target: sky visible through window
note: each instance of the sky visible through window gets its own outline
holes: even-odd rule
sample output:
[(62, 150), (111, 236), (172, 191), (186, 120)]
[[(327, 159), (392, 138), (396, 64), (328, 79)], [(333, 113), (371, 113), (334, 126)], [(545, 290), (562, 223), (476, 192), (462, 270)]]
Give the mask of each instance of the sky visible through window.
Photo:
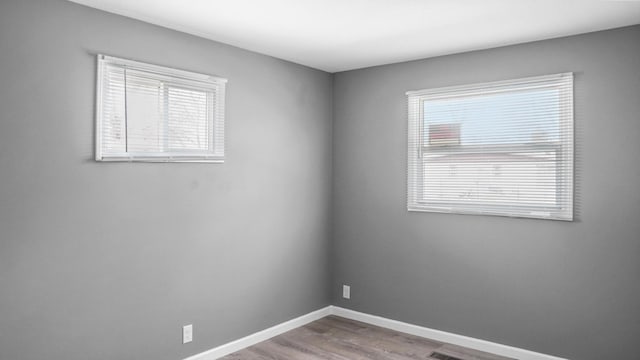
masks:
[(440, 99), (431, 99), (424, 101), (424, 144), (429, 144), (429, 126), (459, 124), (460, 145), (497, 145), (520, 144), (535, 142), (556, 142), (560, 140), (559, 123), (560, 106), (559, 99), (560, 95), (558, 89), (536, 89), (516, 92), (498, 93), (465, 97), (456, 97)]

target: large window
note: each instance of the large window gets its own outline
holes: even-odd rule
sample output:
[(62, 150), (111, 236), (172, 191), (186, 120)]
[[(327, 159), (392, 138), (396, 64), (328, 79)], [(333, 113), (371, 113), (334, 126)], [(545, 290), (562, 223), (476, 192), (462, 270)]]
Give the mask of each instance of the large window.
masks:
[(97, 112), (96, 131), (96, 161), (151, 161), (174, 162), (224, 162), (224, 100), (226, 80), (207, 75), (178, 70), (117, 58), (99, 55), (98, 60)]
[(573, 74), (560, 74), (489, 83), (408, 92), (409, 129), (408, 134), (408, 210), (413, 211), (424, 211), (496, 215), (567, 220), (573, 220)]

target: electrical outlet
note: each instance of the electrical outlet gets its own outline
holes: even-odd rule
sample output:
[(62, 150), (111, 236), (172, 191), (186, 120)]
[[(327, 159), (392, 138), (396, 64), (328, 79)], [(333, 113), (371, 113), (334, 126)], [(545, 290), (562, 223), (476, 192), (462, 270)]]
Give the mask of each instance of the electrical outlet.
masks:
[(350, 299), (350, 286), (348, 285), (343, 285), (343, 298), (348, 299)]
[(183, 344), (185, 344), (191, 342), (193, 339), (193, 326), (192, 324), (188, 324), (190, 325), (183, 326), (183, 332), (182, 330), (183, 340)]

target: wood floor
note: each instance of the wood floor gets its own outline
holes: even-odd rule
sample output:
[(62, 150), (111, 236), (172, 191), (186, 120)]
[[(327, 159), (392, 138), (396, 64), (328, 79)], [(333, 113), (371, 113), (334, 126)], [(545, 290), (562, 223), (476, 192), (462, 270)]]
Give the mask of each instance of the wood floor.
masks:
[[(225, 360), (403, 360), (429, 359), (442, 360), (455, 360), (456, 358), (466, 360), (514, 360), (507, 358), (493, 355), (452, 345), (441, 343), (427, 339), (382, 328), (335, 316), (329, 316), (221, 358)], [(435, 351), (440, 354), (430, 356)]]

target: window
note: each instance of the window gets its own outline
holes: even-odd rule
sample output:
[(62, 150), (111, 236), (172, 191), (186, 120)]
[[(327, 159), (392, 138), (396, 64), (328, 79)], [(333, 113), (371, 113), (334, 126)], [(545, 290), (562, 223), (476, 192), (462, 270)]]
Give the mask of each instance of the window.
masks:
[(408, 211), (421, 211), (495, 215), (566, 220), (573, 220), (573, 73), (560, 74), (489, 83), (408, 92)]
[(99, 55), (98, 60), (97, 108), (96, 125), (96, 161), (213, 162), (224, 162), (224, 113), (225, 79), (122, 59)]

